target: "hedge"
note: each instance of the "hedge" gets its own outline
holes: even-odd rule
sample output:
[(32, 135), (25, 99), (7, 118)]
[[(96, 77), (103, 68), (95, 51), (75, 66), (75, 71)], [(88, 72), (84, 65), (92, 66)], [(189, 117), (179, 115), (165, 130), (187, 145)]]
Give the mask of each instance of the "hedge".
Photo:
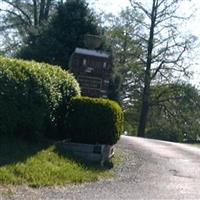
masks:
[(11, 134), (27, 136), (34, 136), (40, 135), (40, 136), (56, 134), (59, 128), (62, 128), (62, 119), (66, 111), (66, 103), (74, 96), (80, 95), (80, 89), (77, 82), (73, 76), (59, 67), (41, 63), (31, 62), (14, 59), (4, 58), (6, 57), (0, 57), (0, 134)]
[(99, 98), (79, 97), (75, 97), (70, 101), (69, 108), (69, 112), (66, 118), (66, 132), (65, 138), (69, 139), (73, 142), (92, 144), (109, 144), (111, 145), (116, 143), (119, 139), (120, 135), (123, 131), (124, 118), (122, 110), (120, 106), (116, 102), (106, 99)]

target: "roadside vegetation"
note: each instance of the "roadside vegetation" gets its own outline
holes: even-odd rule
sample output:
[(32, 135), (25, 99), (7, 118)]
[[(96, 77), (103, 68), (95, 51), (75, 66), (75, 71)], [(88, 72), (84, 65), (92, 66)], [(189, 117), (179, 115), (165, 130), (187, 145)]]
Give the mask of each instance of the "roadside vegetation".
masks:
[(104, 177), (111, 177), (112, 173), (108, 170), (109, 166), (105, 167), (101, 167), (99, 164), (90, 162), (84, 162), (68, 154), (61, 151), (55, 145), (48, 143), (44, 142), (38, 143), (29, 143), (29, 142), (14, 138), (1, 138), (0, 143), (0, 185), (27, 185), (33, 187), (47, 186), (56, 185), (64, 185), (72, 183), (75, 184), (85, 182), (96, 181)]
[[(123, 113), (120, 107), (117, 103), (110, 100), (80, 97), (80, 89), (78, 84), (73, 75), (63, 70), (57, 66), (52, 66), (47, 64), (0, 57), (0, 68), (1, 72), (0, 79), (0, 111), (0, 184), (23, 185), (28, 185), (34, 187), (54, 185), (63, 185), (71, 183), (79, 183), (98, 180), (103, 177), (112, 176), (108, 169), (113, 166), (111, 162), (107, 167), (101, 167), (99, 163), (94, 163), (79, 159), (68, 153), (57, 146), (57, 142), (64, 139), (74, 142), (82, 142), (88, 144), (115, 144), (118, 140), (123, 130)], [(95, 115), (102, 116), (108, 121), (101, 122), (100, 118), (96, 119)], [(92, 116), (89, 118), (85, 118), (84, 113)], [(71, 130), (78, 130), (74, 132)]]

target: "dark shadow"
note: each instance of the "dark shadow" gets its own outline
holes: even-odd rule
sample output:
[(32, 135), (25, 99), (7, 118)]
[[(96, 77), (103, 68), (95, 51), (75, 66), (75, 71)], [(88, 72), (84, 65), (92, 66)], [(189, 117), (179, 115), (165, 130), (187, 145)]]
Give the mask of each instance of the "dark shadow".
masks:
[(68, 159), (72, 160), (72, 161), (82, 165), (85, 169), (86, 168), (90, 170), (97, 171), (105, 171), (109, 169), (113, 168), (113, 164), (112, 161), (106, 162), (105, 162), (103, 167), (102, 165), (101, 167), (100, 162), (91, 161), (85, 160), (75, 155), (71, 152), (68, 152), (62, 148), (58, 143), (56, 146), (56, 147), (55, 151), (61, 156), (62, 156)]
[(103, 165), (105, 166), (101, 166), (99, 162), (93, 162), (84, 160), (76, 156), (71, 153), (67, 152), (57, 145), (57, 144), (53, 139), (52, 141), (48, 140), (41, 139), (37, 141), (28, 141), (21, 138), (11, 137), (2, 137), (1, 135), (0, 140), (0, 167), (10, 164), (12, 164), (25, 161), (28, 158), (34, 155), (40, 151), (43, 150), (47, 149), (50, 145), (55, 145), (55, 152), (61, 156), (62, 156), (76, 163), (81, 165), (85, 168), (89, 170), (102, 172), (112, 168), (113, 167), (113, 163), (112, 162), (108, 162)]
[(8, 137), (9, 136), (5, 137), (1, 136), (0, 139), (0, 167), (5, 165), (19, 162), (23, 162), (25, 160), (29, 157), (44, 149), (49, 148), (47, 147), (51, 145), (51, 142), (42, 140), (35, 141), (31, 141), (31, 142), (21, 138), (17, 138), (12, 136)]

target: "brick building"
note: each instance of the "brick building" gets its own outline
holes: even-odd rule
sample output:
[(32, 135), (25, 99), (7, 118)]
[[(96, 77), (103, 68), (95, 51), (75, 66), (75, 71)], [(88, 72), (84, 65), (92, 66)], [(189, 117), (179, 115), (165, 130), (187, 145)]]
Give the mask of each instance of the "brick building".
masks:
[(84, 96), (98, 97), (102, 97), (106, 98), (108, 95), (108, 89), (112, 71), (112, 61), (109, 56), (109, 55), (104, 52), (99, 51), (91, 49), (76, 48), (70, 59), (70, 71), (74, 74), (78, 81), (80, 85), (83, 97)]

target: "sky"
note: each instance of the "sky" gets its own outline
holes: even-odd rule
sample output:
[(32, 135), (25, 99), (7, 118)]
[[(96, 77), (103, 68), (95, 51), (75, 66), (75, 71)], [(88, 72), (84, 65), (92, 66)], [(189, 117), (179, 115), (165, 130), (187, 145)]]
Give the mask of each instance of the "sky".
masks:
[(129, 0), (88, 0), (89, 4), (94, 8), (96, 8), (97, 11), (103, 11), (109, 13), (111, 12), (115, 14), (119, 13), (121, 9), (125, 8), (130, 5)]
[[(190, 1), (186, 1), (182, 2), (181, 11), (185, 17), (191, 14), (191, 11), (195, 11), (189, 22), (182, 27), (183, 32), (185, 31), (189, 32), (193, 35), (197, 36), (199, 38), (198, 43), (200, 44), (200, 0), (192, 0)], [(90, 7), (96, 10), (97, 12), (112, 13), (116, 15), (119, 13), (121, 9), (125, 8), (130, 5), (130, 4), (129, 0), (88, 0)], [(193, 73), (193, 78), (190, 79), (190, 83), (191, 83), (200, 88), (200, 45), (199, 46), (192, 52), (195, 56), (195, 60), (192, 66), (191, 65), (191, 70)], [(143, 2), (147, 1), (149, 0), (143, 0)]]

